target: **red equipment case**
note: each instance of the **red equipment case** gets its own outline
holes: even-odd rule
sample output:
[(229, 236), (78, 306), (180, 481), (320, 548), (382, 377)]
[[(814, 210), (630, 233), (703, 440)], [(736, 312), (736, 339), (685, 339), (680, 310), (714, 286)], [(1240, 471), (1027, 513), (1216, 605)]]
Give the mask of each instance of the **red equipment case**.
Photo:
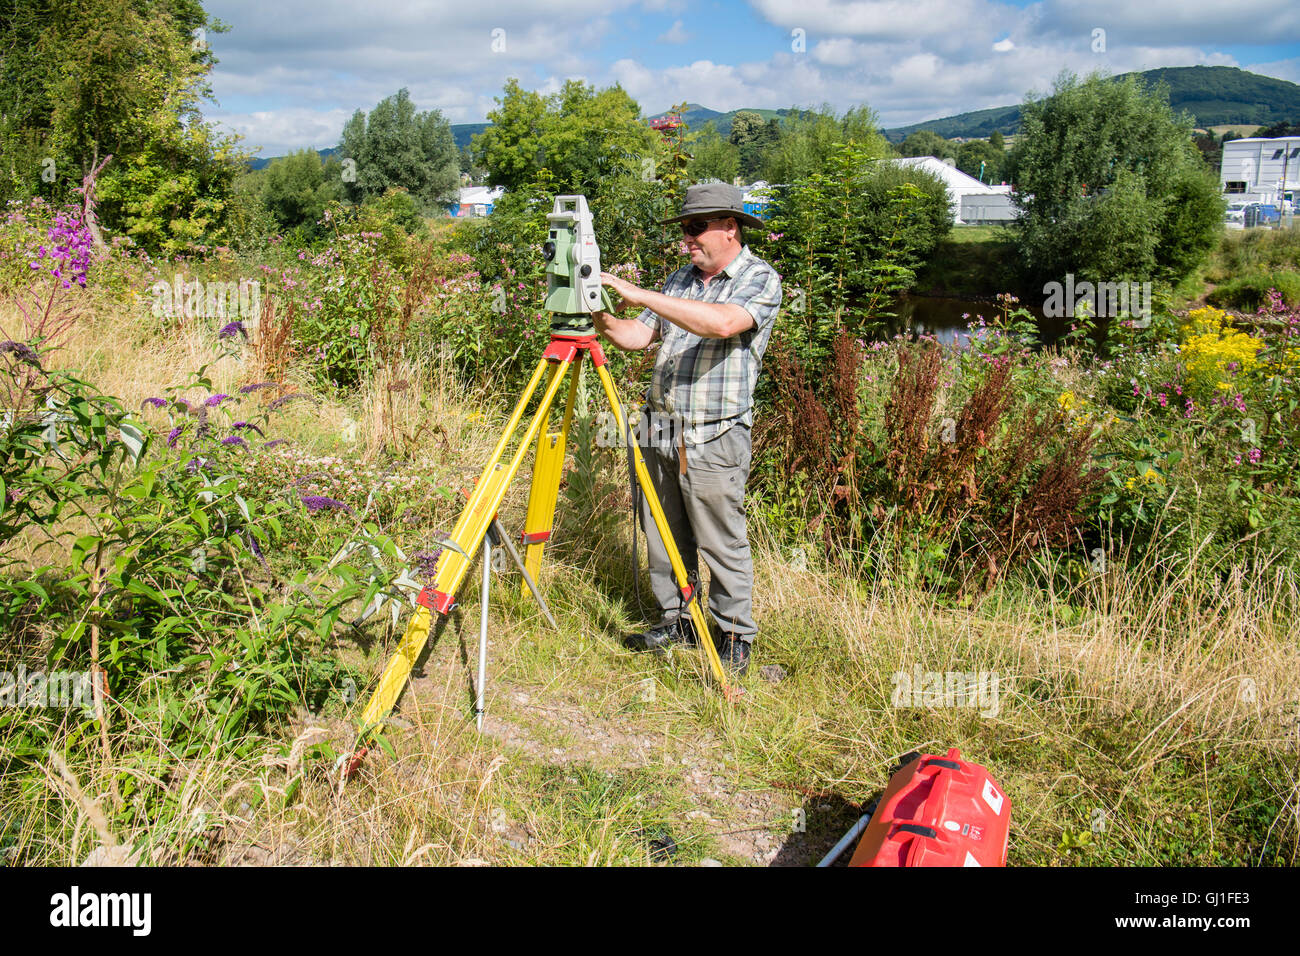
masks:
[(893, 775), (870, 820), (851, 861), (850, 866), (1006, 866), (1011, 804), (1008, 798), (983, 767), (960, 759), (960, 751), (954, 747), (943, 757), (926, 754), (909, 754)]

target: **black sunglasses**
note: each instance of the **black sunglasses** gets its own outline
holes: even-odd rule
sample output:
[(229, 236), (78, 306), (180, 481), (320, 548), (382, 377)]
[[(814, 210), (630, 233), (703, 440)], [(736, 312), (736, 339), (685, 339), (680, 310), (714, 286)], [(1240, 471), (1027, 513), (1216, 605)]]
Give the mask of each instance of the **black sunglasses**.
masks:
[(714, 217), (707, 219), (680, 223), (681, 229), (684, 234), (693, 238), (699, 236), (708, 229), (708, 224), (717, 221), (721, 221), (732, 217)]

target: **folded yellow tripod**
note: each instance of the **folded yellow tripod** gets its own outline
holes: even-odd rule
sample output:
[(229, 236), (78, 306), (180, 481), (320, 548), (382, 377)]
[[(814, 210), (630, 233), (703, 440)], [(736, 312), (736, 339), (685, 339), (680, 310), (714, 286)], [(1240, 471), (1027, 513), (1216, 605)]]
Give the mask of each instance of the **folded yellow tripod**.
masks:
[[(455, 605), (455, 595), (480, 547), (484, 548), (484, 578), (477, 709), (481, 728), (486, 648), (488, 558), (494, 537), (520, 560), (497, 522), (497, 512), (533, 441), (537, 443), (525, 529), (521, 537), (527, 553), (520, 567), (525, 583), (549, 615), (534, 582), (539, 571), (544, 547), (552, 531), (583, 356), (588, 355), (597, 372), (620, 434), (628, 437), (636, 478), (670, 558), (671, 566), (710, 670), (728, 700), (742, 693), (730, 684), (712, 640), (706, 616), (675, 543), (637, 442), (630, 439), (628, 426), (591, 317), (594, 311), (614, 311), (600, 282), (599, 253), (584, 196), (558, 196), (548, 217), (549, 237), (544, 246), (548, 284), (546, 307), (553, 315), (551, 338), (437, 561), (433, 584), (422, 589), (406, 632), (362, 714), (362, 737), (375, 728), (391, 711), (406, 684), (415, 661), (426, 644), (436, 613), (447, 615)], [(558, 432), (548, 430), (552, 407), (567, 377), (569, 385), (565, 408)], [(539, 387), (542, 395), (517, 446), (506, 461), (507, 452)], [(348, 773), (353, 772), (367, 751), (362, 747), (353, 757)]]

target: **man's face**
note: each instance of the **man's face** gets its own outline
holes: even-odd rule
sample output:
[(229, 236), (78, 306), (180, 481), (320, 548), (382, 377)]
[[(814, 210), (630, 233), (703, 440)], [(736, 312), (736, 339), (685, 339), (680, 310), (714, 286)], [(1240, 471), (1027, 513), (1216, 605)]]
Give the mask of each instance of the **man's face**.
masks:
[[(706, 274), (714, 274), (729, 263), (736, 253), (737, 224), (734, 218), (699, 217), (686, 220), (681, 224), (683, 248), (695, 266)], [(704, 229), (694, 236), (689, 233), (699, 230), (702, 225)]]

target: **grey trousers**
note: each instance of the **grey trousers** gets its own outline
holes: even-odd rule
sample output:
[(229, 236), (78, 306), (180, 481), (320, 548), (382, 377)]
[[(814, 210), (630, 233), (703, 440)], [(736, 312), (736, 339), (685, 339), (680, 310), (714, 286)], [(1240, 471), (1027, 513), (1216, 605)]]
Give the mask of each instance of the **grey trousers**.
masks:
[[(744, 504), (745, 487), (751, 464), (750, 426), (736, 424), (711, 441), (687, 448), (687, 474), (680, 474), (678, 451), (673, 448), (642, 447), (641, 451), (687, 572), (697, 572), (700, 555), (711, 572), (707, 604), (722, 634), (751, 643), (757, 631), (752, 612), (753, 563), (747, 532)], [(641, 517), (648, 544), (651, 588), (662, 613), (663, 626), (676, 621), (681, 610), (681, 595), (664, 546), (644, 497), (641, 503)]]

